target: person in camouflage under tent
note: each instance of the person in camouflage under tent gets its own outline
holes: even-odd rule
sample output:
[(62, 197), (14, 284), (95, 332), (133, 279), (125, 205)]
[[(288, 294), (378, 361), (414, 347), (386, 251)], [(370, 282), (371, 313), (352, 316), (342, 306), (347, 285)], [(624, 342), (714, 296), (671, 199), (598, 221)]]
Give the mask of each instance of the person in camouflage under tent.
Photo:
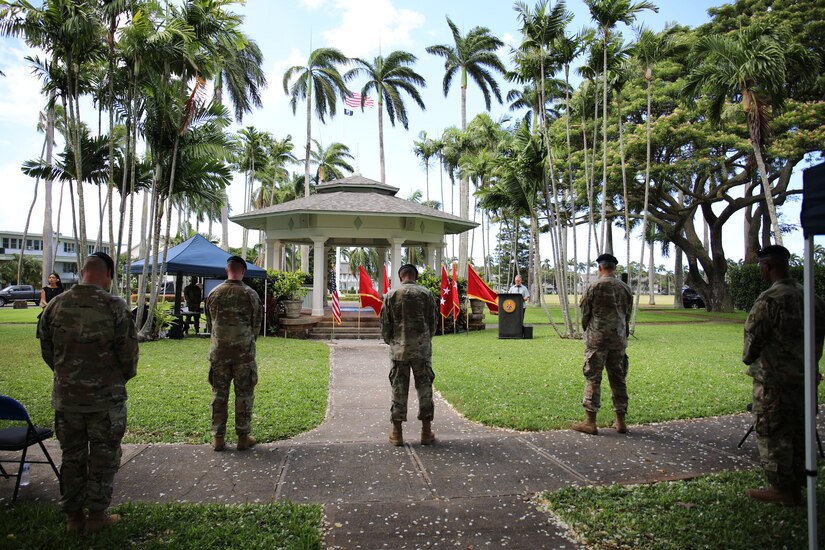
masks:
[[(790, 252), (782, 246), (772, 244), (757, 253), (761, 274), (772, 285), (759, 296), (749, 312), (744, 329), (744, 346), (742, 360), (748, 367), (747, 374), (753, 378), (753, 411), (756, 415), (755, 428), (761, 464), (770, 485), (767, 489), (747, 489), (747, 495), (755, 500), (789, 506), (802, 505), (802, 488), (805, 484), (804, 335), (804, 288), (790, 276), (788, 266)], [(817, 364), (822, 355), (825, 336), (825, 303), (816, 296), (815, 309), (815, 353)]]
[(586, 414), (586, 421), (572, 425), (573, 430), (593, 435), (598, 433), (596, 418), (600, 405), (600, 388), (603, 373), (606, 369), (611, 389), (616, 419), (615, 427), (618, 433), (627, 434), (625, 419), (628, 403), (626, 380), (628, 362), (626, 354), (627, 340), (632, 304), (632, 292), (628, 285), (619, 280), (614, 273), (619, 261), (610, 254), (602, 254), (596, 259), (598, 266), (598, 279), (586, 288), (580, 302), (585, 345), (585, 359), (583, 371), (586, 380), (583, 403)]
[(435, 377), (431, 362), (432, 348), (431, 341), (437, 327), (437, 301), (429, 290), (416, 284), (418, 275), (417, 267), (409, 263), (399, 268), (400, 287), (392, 290), (385, 296), (380, 315), (382, 338), (390, 347), (391, 370), (389, 376), (392, 389), (391, 419), (393, 427), (389, 437), (391, 443), (396, 446), (403, 445), (402, 423), (407, 420), (407, 406), (411, 370), (413, 375), (419, 402), (418, 419), (422, 421), (421, 444), (428, 445), (434, 442), (435, 437), (431, 428), (434, 412), (432, 384)]
[[(106, 511), (112, 499), (114, 477), (120, 465), (122, 440), (126, 427), (126, 382), (135, 376), (139, 353), (136, 330), (129, 310), (124, 300), (108, 293), (114, 273), (114, 263), (106, 253), (96, 252), (88, 257), (81, 271), (81, 283), (52, 299), (44, 310), (38, 328), (42, 357), (54, 373), (53, 381), (52, 404), (55, 410), (55, 430), (62, 452), (60, 491), (60, 505), (67, 518), (67, 530), (95, 532), (118, 520), (118, 515), (107, 515)], [(84, 516), (84, 507), (88, 508), (88, 517)]]
[(224, 451), (230, 385), (234, 380), (235, 402), (235, 430), (238, 437), (237, 450), (246, 450), (256, 444), (256, 439), (250, 435), (250, 426), (254, 400), (254, 390), (257, 383), (256, 344), (262, 321), (262, 306), (257, 293), (241, 281), (247, 269), (246, 263), (240, 256), (230, 256), (226, 264), (227, 280), (216, 288), (208, 295), (205, 305), (207, 326), (211, 334), (211, 345), (209, 355), (210, 368), (208, 378), (213, 391), (212, 408), (212, 446), (215, 451)]

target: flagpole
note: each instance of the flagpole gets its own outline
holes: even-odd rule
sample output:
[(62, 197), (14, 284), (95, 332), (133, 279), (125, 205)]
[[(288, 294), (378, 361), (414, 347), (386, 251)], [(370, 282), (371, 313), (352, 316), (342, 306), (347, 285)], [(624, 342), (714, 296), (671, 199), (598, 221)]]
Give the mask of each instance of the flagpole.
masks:
[(467, 295), (465, 296), (466, 304), (466, 311), (467, 331), (467, 335), (469, 338), (469, 331), (470, 333), (469, 326), (470, 307), (469, 296)]
[(361, 312), (361, 308), (360, 295), (359, 298), (358, 318), (357, 335), (357, 339), (360, 340), (360, 326)]

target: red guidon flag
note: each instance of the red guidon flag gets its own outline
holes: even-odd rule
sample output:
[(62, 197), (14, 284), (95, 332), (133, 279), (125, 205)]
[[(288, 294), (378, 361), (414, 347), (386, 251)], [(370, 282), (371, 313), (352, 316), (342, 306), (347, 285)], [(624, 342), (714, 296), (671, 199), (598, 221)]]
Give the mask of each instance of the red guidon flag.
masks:
[(343, 324), (342, 323), (342, 318), (341, 314), (339, 293), (338, 293), (335, 276), (334, 275), (331, 277), (332, 285), (332, 313), (334, 321), (339, 325)]
[(375, 311), (376, 315), (379, 315), (382, 308), (382, 301), (381, 297), (374, 287), (371, 279), (369, 275), (365, 270), (363, 266), (359, 266), (359, 288), (360, 304), (362, 308), (366, 307), (370, 307)]
[(498, 314), (498, 296), (478, 275), (474, 270), (472, 266), (468, 264), (468, 280), (467, 295), (471, 298), (479, 299), (485, 302), (491, 313)]
[(457, 275), (456, 273), (457, 267), (455, 263), (453, 265), (452, 276), (451, 293), (452, 307), (454, 318), (457, 319), (460, 313), (460, 309), (459, 294), (457, 283)]
[(388, 293), (390, 289), (390, 285), (387, 273), (386, 265), (384, 266), (383, 275), (383, 292), (384, 294)]
[(453, 310), (452, 291), (448, 275), (445, 266), (442, 265), (442, 269), (441, 280), (439, 306), (442, 317), (449, 317)]

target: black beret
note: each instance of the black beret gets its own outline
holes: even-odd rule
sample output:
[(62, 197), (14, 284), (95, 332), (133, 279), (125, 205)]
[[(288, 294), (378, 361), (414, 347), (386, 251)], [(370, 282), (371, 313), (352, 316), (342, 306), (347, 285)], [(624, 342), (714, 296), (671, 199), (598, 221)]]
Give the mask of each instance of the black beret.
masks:
[(596, 263), (610, 263), (618, 265), (618, 261), (616, 257), (610, 254), (604, 253), (606, 254), (602, 254), (596, 258)]
[(243, 266), (244, 270), (248, 269), (247, 268), (247, 264), (245, 260), (241, 257), (237, 255), (231, 255), (227, 260), (227, 264), (234, 262), (236, 262)]
[(408, 263), (409, 264), (405, 264), (400, 267), (398, 273), (400, 278), (402, 272), (411, 269), (414, 271), (416, 277), (418, 277), (418, 270), (416, 266)]
[(109, 255), (104, 252), (97, 251), (91, 254), (90, 256), (99, 258), (104, 262), (107, 268), (110, 277), (114, 277), (114, 261)]
[(769, 258), (777, 258), (786, 261), (790, 258), (790, 251), (783, 246), (779, 245), (770, 245), (756, 252), (758, 259)]

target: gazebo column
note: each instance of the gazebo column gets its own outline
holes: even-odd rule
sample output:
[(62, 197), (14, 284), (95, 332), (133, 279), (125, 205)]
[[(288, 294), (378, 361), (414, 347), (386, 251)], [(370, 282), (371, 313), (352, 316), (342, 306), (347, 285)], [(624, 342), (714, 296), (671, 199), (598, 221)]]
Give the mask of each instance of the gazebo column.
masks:
[[(387, 270), (386, 263), (386, 253), (387, 249), (384, 247), (377, 247), (378, 256), (380, 264), (379, 275), (379, 291), (383, 296), (383, 282), (386, 270)], [(396, 270), (394, 263), (393, 265), (393, 271)], [(389, 277), (389, 274), (386, 275)]]
[(435, 250), (436, 254), (435, 262), (436, 262), (434, 267), (436, 271), (440, 271), (440, 265), (443, 265), (445, 243), (441, 243)]
[(324, 244), (327, 237), (313, 238), (313, 250), (314, 254), (313, 269), (313, 289), (312, 316), (323, 316), (324, 265), (325, 255), (324, 253), (325, 249)]
[(405, 239), (401, 238), (394, 238), (390, 240), (392, 247), (392, 256), (391, 260), (392, 264), (392, 271), (391, 288), (399, 288), (401, 283), (400, 279), (398, 275), (398, 270), (402, 264), (402, 247)]
[(281, 240), (274, 240), (273, 252), (272, 269), (283, 270), (283, 255), (284, 249), (283, 244)]
[(437, 269), (437, 265), (435, 259), (435, 248), (431, 245), (427, 245), (425, 248), (425, 267), (435, 270)]

